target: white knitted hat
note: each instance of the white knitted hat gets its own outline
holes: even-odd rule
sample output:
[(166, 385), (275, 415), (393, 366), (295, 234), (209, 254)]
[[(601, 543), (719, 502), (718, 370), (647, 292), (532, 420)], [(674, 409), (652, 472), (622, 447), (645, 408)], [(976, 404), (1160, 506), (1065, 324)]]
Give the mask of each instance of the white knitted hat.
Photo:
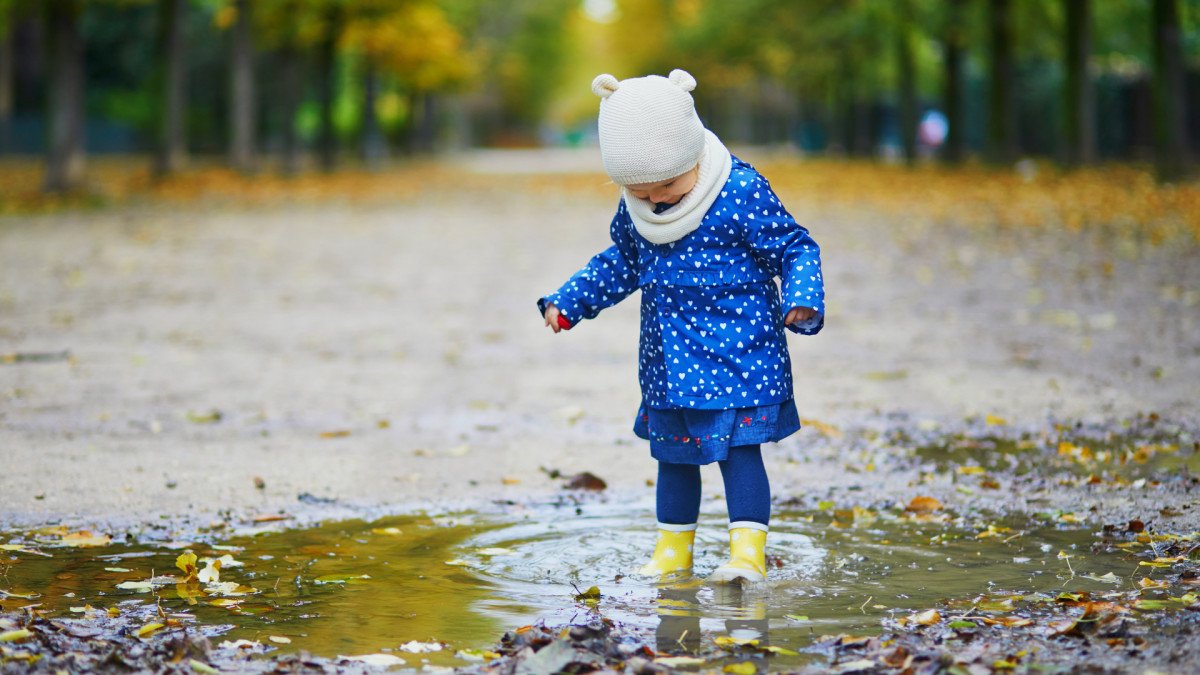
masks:
[(592, 91), (601, 97), (599, 116), (599, 141), (605, 170), (615, 183), (622, 185), (652, 183), (680, 176), (696, 166), (705, 149), (705, 129), (698, 116), (690, 92), (696, 87), (696, 80), (686, 71), (675, 69), (666, 78), (654, 75), (619, 81), (611, 74), (601, 74), (593, 80)]

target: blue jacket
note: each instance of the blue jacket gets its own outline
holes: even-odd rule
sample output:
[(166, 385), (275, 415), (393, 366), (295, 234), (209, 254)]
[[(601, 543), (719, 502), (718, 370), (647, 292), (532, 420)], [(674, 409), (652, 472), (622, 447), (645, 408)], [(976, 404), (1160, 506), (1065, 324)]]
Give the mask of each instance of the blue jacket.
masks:
[[(724, 190), (707, 212), (697, 230), (670, 244), (653, 244), (638, 234), (622, 199), (610, 227), (613, 246), (595, 256), (555, 292), (539, 300), (539, 310), (552, 302), (572, 324), (589, 319), (638, 290), (642, 291), (639, 379), (645, 405), (655, 408), (725, 409), (781, 403), (793, 397), (792, 376), (782, 317), (791, 307), (810, 307), (818, 312), (810, 321), (786, 328), (809, 336), (820, 331), (824, 323), (824, 295), (819, 246), (787, 212), (762, 175), (736, 157)], [(782, 278), (782, 298), (774, 280)]]

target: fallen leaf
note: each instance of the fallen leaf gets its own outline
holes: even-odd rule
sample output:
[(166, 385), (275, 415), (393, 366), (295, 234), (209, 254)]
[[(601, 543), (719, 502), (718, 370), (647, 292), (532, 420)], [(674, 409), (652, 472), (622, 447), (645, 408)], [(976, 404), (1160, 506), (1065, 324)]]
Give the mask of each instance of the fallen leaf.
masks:
[(476, 649), (462, 649), (455, 653), (456, 658), (469, 661), (479, 661), (492, 660), (501, 657), (499, 653), (492, 651)]
[(1152, 580), (1146, 577), (1144, 577), (1138, 580), (1138, 587), (1144, 590), (1155, 589), (1163, 589), (1168, 587), (1168, 583), (1165, 581), (1158, 581)]
[(405, 660), (399, 657), (389, 654), (378, 653), (353, 656), (338, 655), (336, 659), (347, 661), (362, 663), (376, 667), (388, 667), (406, 664)]
[(165, 627), (165, 624), (156, 622), (152, 622), (144, 625), (136, 631), (135, 635), (140, 638), (144, 638), (149, 636)]
[(260, 523), (280, 521), (288, 519), (292, 516), (285, 514), (261, 514), (250, 517), (251, 522)]
[(216, 423), (222, 419), (223, 415), (219, 410), (214, 409), (206, 413), (198, 413), (190, 411), (187, 414), (187, 419), (193, 423), (204, 424)]
[(792, 621), (801, 622), (808, 621), (809, 617), (806, 615), (785, 614), (784, 618)]
[(274, 643), (279, 644), (289, 644), (293, 641), (289, 638), (284, 636), (269, 635), (268, 640)]
[(910, 616), (909, 621), (918, 625), (927, 626), (936, 624), (941, 621), (941, 617), (938, 611), (934, 609), (930, 609)]
[(215, 584), (220, 582), (220, 569), (222, 564), (220, 560), (206, 560), (206, 567), (197, 574), (198, 581), (205, 584)]
[(495, 556), (514, 555), (516, 552), (511, 549), (499, 547), (490, 547), (481, 549), (476, 552), (482, 555)]
[(687, 656), (669, 656), (665, 657), (659, 657), (654, 659), (654, 663), (670, 669), (696, 667), (704, 665), (707, 661), (706, 659)]
[(398, 649), (410, 653), (422, 653), (437, 652), (443, 650), (445, 645), (439, 642), (428, 642), (410, 641), (399, 646)]
[(915, 513), (927, 513), (942, 509), (943, 505), (940, 501), (935, 498), (927, 496), (919, 496), (913, 498), (904, 510)]
[(195, 659), (189, 659), (189, 666), (194, 672), (206, 675), (214, 675), (220, 672), (219, 670), (207, 664)]
[(97, 535), (87, 531), (81, 531), (63, 535), (57, 543), (62, 546), (71, 547), (97, 547), (106, 546), (111, 543), (111, 536), (104, 534)]
[(34, 636), (33, 632), (27, 629), (18, 629), (0, 633), (0, 642), (19, 642), (30, 638)]
[(754, 647), (759, 645), (759, 639), (753, 638), (745, 638), (729, 636), (719, 636), (714, 638), (714, 642), (717, 646), (725, 648), (730, 647), (742, 647), (747, 646)]
[(756, 675), (758, 668), (753, 662), (747, 661), (744, 661), (728, 665), (723, 668), (723, 672), (730, 673), (737, 675)]
[(54, 557), (51, 555), (29, 547), (17, 544), (4, 544), (0, 546), (0, 551), (18, 552), (46, 557)]
[(191, 550), (187, 550), (176, 558), (176, 567), (184, 573), (185, 577), (183, 583), (196, 578), (197, 576), (197, 556)]
[(340, 429), (338, 430), (324, 431), (319, 434), (319, 437), (323, 439), (329, 439), (342, 438), (351, 435), (351, 430)]
[(148, 592), (153, 590), (153, 584), (148, 581), (131, 581), (133, 580), (119, 583), (115, 586), (119, 589), (126, 590), (133, 590), (139, 592)]
[(511, 476), (504, 476), (501, 480), (502, 484), (507, 485), (516, 485), (520, 483), (521, 479), (517, 477)]
[(579, 593), (574, 596), (575, 601), (585, 602), (589, 601), (596, 602), (600, 600), (602, 596), (598, 586), (591, 586), (586, 590)]
[(582, 472), (571, 477), (565, 485), (567, 489), (598, 491), (606, 490), (607, 486), (606, 482), (602, 479), (589, 472)]
[(987, 414), (985, 417), (985, 423), (989, 426), (1003, 426), (1008, 424), (1007, 419), (991, 414)]

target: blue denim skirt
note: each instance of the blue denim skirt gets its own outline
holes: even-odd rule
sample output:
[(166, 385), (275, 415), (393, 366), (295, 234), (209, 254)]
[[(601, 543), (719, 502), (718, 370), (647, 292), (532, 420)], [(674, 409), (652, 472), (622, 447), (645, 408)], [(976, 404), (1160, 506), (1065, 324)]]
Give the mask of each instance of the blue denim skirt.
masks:
[(776, 442), (798, 431), (801, 427), (794, 398), (781, 403), (762, 406), (722, 410), (668, 409), (649, 408), (642, 402), (633, 429), (637, 436), (650, 442), (651, 455), (657, 460), (672, 463), (703, 465), (727, 459), (729, 447)]

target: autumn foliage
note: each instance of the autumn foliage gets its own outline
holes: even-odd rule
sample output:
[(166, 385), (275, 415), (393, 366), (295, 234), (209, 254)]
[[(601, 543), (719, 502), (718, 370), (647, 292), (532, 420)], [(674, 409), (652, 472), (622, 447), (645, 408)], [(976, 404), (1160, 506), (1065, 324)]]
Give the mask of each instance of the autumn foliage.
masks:
[[(1123, 165), (1068, 172), (1040, 165), (1021, 172), (972, 167), (954, 169), (932, 166), (910, 169), (864, 161), (783, 158), (757, 163), (792, 210), (801, 214), (844, 208), (933, 225), (1041, 230), (1112, 232), (1154, 244), (1183, 241), (1200, 242), (1200, 184), (1161, 185), (1150, 171)], [(481, 197), (507, 190), (567, 191), (602, 199), (615, 196), (615, 187), (601, 174), (481, 175), (435, 160), (405, 163), (380, 172), (349, 169), (328, 175), (308, 174), (289, 178), (268, 173), (249, 177), (222, 167), (198, 167), (166, 179), (155, 179), (140, 162), (112, 158), (96, 163), (87, 196), (50, 197), (40, 193), (40, 167), (25, 163), (0, 163), (0, 214), (23, 214), (83, 206), (116, 206), (148, 202), (209, 207), (214, 204), (236, 207), (352, 202), (364, 205), (411, 201), (423, 196), (469, 192)]]

